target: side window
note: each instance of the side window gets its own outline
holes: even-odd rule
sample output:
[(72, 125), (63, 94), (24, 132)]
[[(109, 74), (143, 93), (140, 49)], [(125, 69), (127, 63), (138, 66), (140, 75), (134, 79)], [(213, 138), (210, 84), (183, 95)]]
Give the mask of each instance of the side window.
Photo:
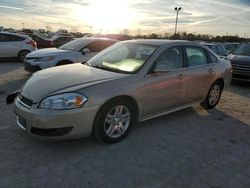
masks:
[(217, 46), (218, 50), (218, 52), (224, 52), (224, 50), (221, 46)]
[(155, 48), (150, 46), (141, 46), (135, 50), (135, 59), (140, 59), (147, 60), (152, 53), (154, 52)]
[(213, 45), (209, 48), (212, 48), (210, 49), (216, 53), (218, 52), (218, 50), (216, 46)]
[(205, 52), (201, 49), (199, 48), (191, 47), (187, 47), (186, 50), (187, 58), (189, 67), (195, 66), (199, 66), (202, 65), (207, 64), (207, 60)]
[(101, 48), (102, 50), (114, 44), (116, 42), (114, 41), (103, 41), (102, 44)]
[(86, 48), (87, 48), (91, 51), (89, 52), (98, 52), (102, 50), (102, 42), (100, 41), (96, 42), (93, 42), (87, 45)]
[(217, 63), (218, 61), (217, 57), (212, 54), (213, 53), (208, 52), (211, 62), (212, 63)]
[(21, 41), (26, 40), (24, 38), (16, 36), (11, 36), (13, 37), (13, 41)]
[(1, 37), (1, 42), (9, 42), (14, 40), (12, 38), (11, 35), (2, 34)]
[(182, 49), (179, 47), (172, 47), (174, 48), (170, 48), (163, 52), (156, 61), (155, 67), (154, 71), (157, 72), (161, 71), (164, 72), (170, 71), (182, 68), (183, 66), (183, 56)]

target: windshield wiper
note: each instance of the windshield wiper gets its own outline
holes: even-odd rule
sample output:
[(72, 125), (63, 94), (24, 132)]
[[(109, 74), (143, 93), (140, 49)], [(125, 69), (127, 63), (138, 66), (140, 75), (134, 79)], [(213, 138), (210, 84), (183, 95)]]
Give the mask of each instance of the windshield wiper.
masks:
[(98, 65), (93, 66), (89, 65), (92, 67), (104, 70), (118, 73), (129, 74), (129, 72), (124, 71), (117, 69), (109, 67), (103, 66), (96, 66)]

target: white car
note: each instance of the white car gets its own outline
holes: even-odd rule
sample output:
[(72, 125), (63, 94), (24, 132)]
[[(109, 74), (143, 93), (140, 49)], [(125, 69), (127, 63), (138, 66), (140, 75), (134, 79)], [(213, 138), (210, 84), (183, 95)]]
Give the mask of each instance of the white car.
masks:
[(99, 52), (117, 42), (116, 40), (101, 38), (80, 38), (72, 41), (63, 45), (58, 48), (49, 48), (37, 50), (27, 55), (26, 59), (25, 60), (25, 70), (29, 72), (35, 72), (42, 69), (68, 64), (75, 63), (84, 62), (88, 60)]
[(29, 37), (30, 36), (13, 33), (4, 32), (0, 32), (0, 59), (11, 59), (16, 58), (20, 61), (23, 62), (25, 58), (28, 53), (37, 49), (37, 45), (35, 41), (34, 41)]

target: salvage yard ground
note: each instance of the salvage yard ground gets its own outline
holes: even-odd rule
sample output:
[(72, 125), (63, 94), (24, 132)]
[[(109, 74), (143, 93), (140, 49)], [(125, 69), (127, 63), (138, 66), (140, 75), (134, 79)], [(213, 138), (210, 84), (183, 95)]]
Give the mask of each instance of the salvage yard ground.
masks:
[(19, 88), (30, 75), (24, 71), (22, 63), (5, 63), (1, 62), (0, 68), (0, 187), (7, 188), (21, 187), (25, 188), (30, 187), (157, 187), (224, 188), (250, 188), (250, 84), (234, 83), (224, 93), (218, 106), (214, 109), (207, 111), (198, 106), (153, 119), (136, 125), (126, 139), (117, 144), (109, 145), (96, 141), (91, 138), (59, 142), (48, 142), (35, 140), (26, 136), (24, 132), (16, 125), (16, 119), (13, 109), (13, 105), (9, 106), (5, 105), (5, 98), (8, 93)]

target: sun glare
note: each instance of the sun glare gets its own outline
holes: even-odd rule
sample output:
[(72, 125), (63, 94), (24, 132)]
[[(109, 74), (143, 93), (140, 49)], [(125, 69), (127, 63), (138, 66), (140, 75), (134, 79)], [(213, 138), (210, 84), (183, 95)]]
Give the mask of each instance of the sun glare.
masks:
[(75, 14), (76, 18), (80, 21), (83, 21), (89, 25), (89, 27), (93, 28), (93, 31), (100, 32), (98, 31), (109, 32), (113, 32), (119, 30), (124, 29), (128, 27), (132, 24), (133, 12), (130, 8), (127, 0), (91, 0), (88, 7), (76, 7), (75, 10)]

